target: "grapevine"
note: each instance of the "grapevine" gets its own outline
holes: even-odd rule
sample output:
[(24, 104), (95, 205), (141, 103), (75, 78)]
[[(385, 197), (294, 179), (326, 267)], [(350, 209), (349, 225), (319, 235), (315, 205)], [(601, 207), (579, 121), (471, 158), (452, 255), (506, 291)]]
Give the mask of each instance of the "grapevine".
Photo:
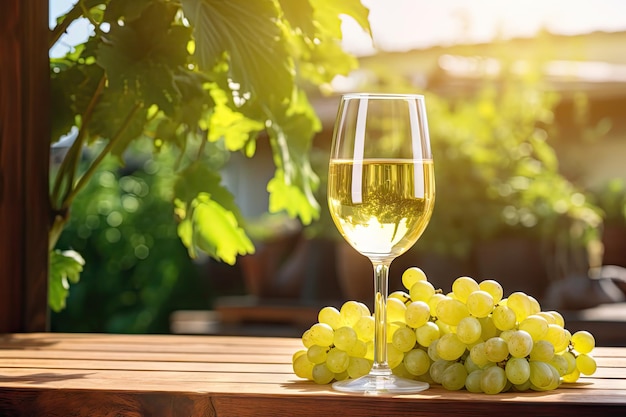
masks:
[[(545, 391), (557, 389), (562, 383), (574, 383), (583, 375), (593, 375), (597, 366), (592, 354), (595, 344), (594, 336), (588, 331), (571, 332), (566, 329), (563, 316), (558, 311), (543, 311), (535, 298), (522, 292), (514, 292), (505, 298), (502, 286), (495, 280), (477, 281), (466, 275), (455, 280), (449, 293), (434, 289), (424, 272), (415, 266), (403, 272), (402, 281), (406, 291), (395, 291), (389, 295), (387, 307), (388, 326), (387, 331), (388, 363), (395, 375), (443, 386), (447, 390), (466, 390), (470, 392), (493, 394), (509, 391)], [(374, 354), (374, 319), (367, 306), (357, 301), (348, 301), (339, 308), (325, 307), (318, 313), (318, 321), (302, 334), (303, 348), (295, 352), (292, 359), (293, 370), (297, 376), (320, 384), (367, 375), (371, 368)]]

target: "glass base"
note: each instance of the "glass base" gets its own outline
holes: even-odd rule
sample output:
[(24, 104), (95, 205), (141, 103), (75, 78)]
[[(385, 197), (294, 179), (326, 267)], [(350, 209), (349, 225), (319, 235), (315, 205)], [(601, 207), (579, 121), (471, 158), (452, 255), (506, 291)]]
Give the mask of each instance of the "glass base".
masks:
[(425, 382), (399, 377), (395, 375), (375, 375), (369, 374), (356, 379), (350, 379), (334, 382), (332, 385), (333, 389), (343, 392), (359, 393), (369, 395), (402, 394), (407, 394), (420, 392), (429, 388), (429, 384)]

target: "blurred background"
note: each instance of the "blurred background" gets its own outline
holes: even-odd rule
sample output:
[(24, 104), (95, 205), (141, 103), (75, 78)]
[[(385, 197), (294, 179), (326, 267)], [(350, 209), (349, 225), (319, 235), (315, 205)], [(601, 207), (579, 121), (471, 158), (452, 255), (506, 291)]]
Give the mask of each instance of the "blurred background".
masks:
[[(75, 248), (87, 261), (79, 283), (72, 286), (66, 309), (51, 316), (53, 331), (254, 334), (299, 336), (321, 307), (353, 298), (368, 302), (372, 292), (371, 264), (341, 241), (326, 211), (324, 185), (327, 156), (340, 92), (350, 91), (412, 92), (426, 95), (431, 138), (436, 168), (437, 199), (431, 224), (413, 249), (392, 264), (390, 290), (403, 290), (399, 278), (406, 266), (420, 266), (436, 286), (449, 291), (452, 280), (462, 275), (501, 281), (506, 293), (523, 290), (539, 299), (545, 307), (571, 312), (572, 320), (594, 320), (593, 312), (609, 307), (608, 322), (625, 319), (626, 234), (626, 2), (615, 0), (577, 1), (451, 0), (432, 2), (416, 0), (362, 1), (369, 9), (373, 41), (353, 20), (343, 20), (344, 48), (358, 57), (359, 69), (336, 79), (324, 94), (312, 90), (310, 98), (324, 127), (315, 139), (312, 158), (321, 182), (317, 197), (323, 207), (320, 220), (306, 227), (282, 214), (267, 214), (268, 198), (265, 188), (274, 171), (271, 150), (260, 144), (252, 162), (234, 156), (222, 174), (247, 219), (257, 252), (241, 257), (233, 267), (208, 258), (190, 259), (178, 236), (170, 202), (162, 187), (170, 181), (172, 161), (166, 154), (156, 157), (138, 146), (124, 170), (106, 163), (85, 191), (74, 201), (72, 219), (58, 246)], [(80, 22), (72, 27), (50, 53), (57, 56), (89, 35), (89, 22)], [(66, 10), (73, 1), (51, 1), (51, 20)], [(597, 338), (604, 337), (600, 328), (593, 331)]]

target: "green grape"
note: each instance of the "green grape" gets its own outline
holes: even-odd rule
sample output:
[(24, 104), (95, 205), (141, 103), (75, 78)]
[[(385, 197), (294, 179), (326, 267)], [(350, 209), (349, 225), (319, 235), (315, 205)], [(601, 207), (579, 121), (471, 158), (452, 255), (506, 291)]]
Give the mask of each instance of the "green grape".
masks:
[[(559, 379), (558, 374), (551, 365), (542, 361), (530, 361), (530, 377), (531, 389), (540, 391), (544, 391), (555, 388), (558, 384)], [(557, 376), (556, 381), (555, 380), (555, 375)]]
[(498, 337), (492, 337), (484, 342), (485, 354), (489, 361), (496, 363), (500, 362), (504, 360), (508, 357), (509, 353), (508, 346), (506, 342), (502, 338)]
[(456, 330), (456, 334), (459, 340), (466, 345), (470, 345), (474, 343), (479, 340), (482, 332), (482, 328), (480, 322), (477, 318), (470, 316), (462, 318), (457, 326)]
[(576, 368), (576, 359), (573, 353), (568, 351), (567, 351), (559, 355), (566, 359), (567, 363), (567, 369), (566, 374), (571, 374)]
[(491, 317), (478, 318), (481, 325), (482, 330), (481, 335), (481, 340), (487, 340), (498, 335), (498, 330), (495, 326)]
[(350, 362), (347, 369), (347, 373), (349, 377), (355, 379), (368, 374), (371, 368), (372, 364), (370, 361), (364, 358), (356, 357), (350, 357)]
[(407, 305), (405, 313), (405, 321), (407, 325), (415, 329), (420, 327), (430, 320), (430, 309), (427, 303), (423, 301), (414, 301)]
[(473, 346), (470, 350), (470, 356), (473, 362), (478, 366), (482, 368), (487, 365), (490, 361), (486, 354), (485, 347), (485, 343), (481, 342)]
[(569, 365), (567, 359), (562, 355), (557, 355), (559, 354), (555, 355), (554, 355), (552, 359), (549, 363), (551, 365), (558, 371), (559, 375), (559, 376), (563, 376), (567, 374), (568, 372)]
[(399, 300), (404, 304), (408, 304), (412, 301), (409, 294), (403, 291), (398, 290), (393, 292), (389, 294), (388, 298), (391, 299), (391, 298), (395, 298)]
[(504, 370), (498, 366), (492, 366), (483, 370), (481, 376), (480, 387), (483, 392), (489, 394), (497, 394), (503, 391), (506, 386), (507, 382), (507, 378)]
[(530, 364), (526, 358), (512, 358), (507, 361), (505, 368), (505, 373), (509, 381), (515, 385), (519, 385), (524, 383), (529, 380), (530, 376)]
[(567, 374), (563, 376), (563, 382), (569, 383), (573, 383), (577, 381), (580, 377), (580, 372), (576, 367), (572, 372)]
[(595, 339), (591, 333), (583, 330), (575, 332), (571, 337), (571, 342), (574, 349), (578, 352), (584, 354), (588, 354), (594, 349), (595, 345)]
[(375, 329), (375, 324), (374, 317), (370, 315), (362, 316), (357, 322), (354, 326), (354, 329), (356, 333), (358, 338), (363, 341), (366, 342), (373, 340)]
[(541, 308), (539, 302), (533, 297), (529, 295), (527, 295), (530, 305), (529, 315), (534, 315), (540, 312)]
[(317, 364), (325, 362), (327, 357), (328, 352), (330, 349), (328, 346), (324, 347), (317, 345), (313, 345), (307, 350), (307, 354), (308, 360), (314, 364)]
[(427, 302), (429, 306), (431, 314), (431, 316), (437, 317), (436, 312), (437, 306), (441, 300), (449, 298), (445, 295), (441, 293), (435, 293)]
[(429, 321), (423, 325), (415, 329), (416, 339), (419, 344), (424, 347), (429, 347), (433, 341), (439, 339), (441, 335), (439, 327), (434, 323)]
[(479, 290), (471, 293), (467, 296), (466, 302), (467, 308), (470, 314), (474, 316), (479, 318), (486, 317), (491, 313), (494, 307), (494, 300), (492, 295), (485, 291)]
[(568, 337), (568, 333), (561, 327), (556, 324), (549, 324), (547, 332), (543, 339), (551, 343), (554, 347), (555, 352), (561, 352), (565, 351), (568, 347), (570, 341)]
[(516, 330), (512, 329), (508, 329), (510, 330), (505, 330), (500, 332), (499, 337), (500, 337), (508, 343), (508, 342), (510, 338)]
[(521, 292), (515, 292), (510, 294), (507, 300), (506, 305), (510, 308), (515, 312), (517, 321), (520, 322), (530, 315), (531, 307), (531, 302), (529, 298), (525, 293)]
[(367, 350), (366, 355), (363, 357), (366, 359), (372, 361), (374, 360), (374, 344), (373, 340), (369, 340), (371, 341), (366, 342)]
[(479, 286), (477, 282), (472, 278), (467, 276), (463, 276), (454, 280), (452, 287), (452, 292), (457, 300), (465, 303), (469, 295), (473, 292), (479, 290)]
[(328, 324), (331, 328), (336, 329), (342, 326), (342, 321), (341, 316), (339, 310), (332, 306), (328, 306), (321, 309), (318, 314), (318, 322)]
[(547, 334), (548, 330), (548, 322), (542, 317), (538, 315), (529, 315), (519, 323), (518, 328), (526, 331), (530, 334), (534, 341), (541, 340)]
[(556, 324), (563, 328), (565, 327), (565, 322), (563, 317), (559, 312), (555, 311), (548, 311), (546, 312), (553, 316), (555, 320), (555, 324)]
[(363, 341), (359, 340), (357, 340), (350, 349), (346, 351), (351, 357), (363, 358), (366, 356), (367, 352), (367, 343)]
[(508, 349), (511, 355), (516, 358), (523, 358), (531, 354), (534, 344), (532, 338), (529, 333), (523, 330), (515, 330), (508, 339), (507, 343)]
[(502, 299), (503, 295), (503, 289), (501, 285), (497, 281), (493, 280), (484, 280), (479, 283), (479, 290), (485, 291), (491, 295), (495, 304), (499, 303)]
[(437, 316), (442, 322), (451, 326), (457, 326), (461, 319), (465, 317), (469, 316), (469, 312), (465, 304), (459, 300), (447, 298), (440, 301), (437, 305)]
[(336, 374), (341, 373), (347, 370), (350, 362), (350, 356), (345, 351), (335, 347), (336, 348), (331, 348), (327, 355), (326, 364), (327, 368), (332, 372)]
[(466, 355), (463, 363), (468, 373), (468, 374), (475, 370), (480, 369), (482, 368), (475, 364), (471, 357), (471, 355)]
[(292, 364), (294, 372), (298, 377), (310, 380), (313, 380), (312, 369), (316, 365), (309, 361), (307, 355), (300, 355), (294, 360)]
[(343, 326), (334, 331), (333, 344), (338, 348), (344, 351), (351, 350), (358, 339), (356, 332), (352, 327), (347, 326)]
[(440, 339), (436, 339), (428, 346), (427, 351), (428, 355), (432, 361), (436, 361), (440, 359), (441, 359), (438, 354), (437, 350), (437, 346), (439, 342)]
[(435, 288), (430, 282), (426, 281), (418, 281), (413, 284), (409, 290), (409, 294), (412, 301), (422, 301), (427, 302), (435, 293)]
[(311, 329), (307, 329), (303, 334), (301, 338), (302, 341), (305, 348), (306, 347), (307, 349), (311, 346), (315, 344), (312, 339), (311, 334)]
[(408, 267), (403, 273), (401, 279), (404, 286), (409, 291), (415, 283), (419, 281), (427, 281), (427, 277), (423, 270), (417, 267)]
[(544, 340), (540, 340), (535, 342), (532, 349), (530, 353), (530, 361), (550, 362), (552, 359), (555, 353), (553, 345), (549, 342)]
[(402, 327), (406, 327), (406, 324), (403, 322), (388, 322), (387, 325), (387, 329), (386, 333), (387, 337), (387, 342), (391, 344), (393, 340), (393, 336), (398, 329)]
[(442, 359), (438, 359), (433, 362), (430, 367), (429, 372), (431, 377), (435, 383), (440, 384), (442, 380), (443, 373), (447, 367), (451, 365), (456, 362), (449, 361)]
[(586, 375), (591, 375), (596, 372), (597, 366), (596, 361), (591, 355), (587, 354), (581, 354), (576, 357), (576, 366), (580, 373)]
[(477, 393), (482, 393), (481, 384), (482, 371), (480, 368), (469, 373), (466, 379), (465, 383), (465, 387), (468, 392)]
[(451, 326), (445, 323), (441, 320), (437, 320), (435, 323), (439, 329), (440, 334), (442, 335), (450, 333), (454, 332), (453, 331), (453, 327), (455, 326)]
[(292, 364), (299, 356), (303, 355), (306, 355), (308, 351), (307, 349), (299, 349), (301, 350), (297, 350), (292, 356)]
[(407, 307), (403, 302), (396, 298), (391, 298), (387, 300), (387, 322), (404, 322), (405, 320), (406, 311)]
[(353, 327), (360, 318), (365, 315), (370, 315), (365, 313), (364, 308), (367, 309), (363, 304), (356, 301), (346, 301), (340, 309), (340, 315), (343, 325)]
[(521, 384), (519, 384), (513, 385), (513, 386), (515, 390), (520, 392), (524, 392), (529, 390), (531, 386), (530, 379), (527, 380), (527, 381)]
[(392, 345), (402, 352), (408, 352), (414, 348), (416, 343), (416, 338), (415, 331), (408, 327), (401, 327), (395, 331), (392, 338)]
[(430, 365), (431, 365), (431, 361), (428, 355), (424, 350), (417, 348), (405, 353), (403, 361), (405, 367), (410, 374), (417, 376), (422, 375), (428, 372)]
[(315, 323), (309, 330), (308, 338), (312, 344), (323, 346), (331, 346), (333, 343), (334, 335), (334, 331), (331, 326), (325, 323)]
[(312, 374), (312, 380), (319, 384), (327, 384), (331, 382), (334, 378), (335, 374), (329, 370), (325, 363), (320, 364), (313, 365)]
[(347, 370), (340, 373), (336, 374), (335, 375), (335, 380), (340, 381), (350, 378), (349, 377)]
[(550, 314), (549, 312), (541, 311), (535, 314), (542, 317), (549, 323), (547, 324), (552, 324), (556, 325), (557, 323), (557, 321), (554, 315)]
[(388, 366), (392, 369), (399, 365), (403, 361), (404, 357), (404, 353), (398, 349), (389, 342), (387, 345), (387, 360)]
[(445, 360), (452, 361), (456, 360), (462, 356), (465, 352), (467, 348), (466, 344), (459, 340), (458, 336), (454, 333), (450, 333), (442, 336), (437, 343), (436, 348), (437, 354), (440, 358)]
[(516, 314), (509, 306), (500, 304), (493, 309), (492, 315), (492, 319), (494, 326), (498, 329), (502, 331), (512, 329), (516, 326)]
[(413, 379), (414, 376), (407, 370), (403, 362), (400, 362), (396, 367), (392, 368), (392, 373), (397, 376), (408, 379)]
[(445, 389), (450, 390), (459, 390), (463, 388), (468, 374), (463, 364), (458, 362), (456, 362), (445, 368), (441, 376), (441, 383)]

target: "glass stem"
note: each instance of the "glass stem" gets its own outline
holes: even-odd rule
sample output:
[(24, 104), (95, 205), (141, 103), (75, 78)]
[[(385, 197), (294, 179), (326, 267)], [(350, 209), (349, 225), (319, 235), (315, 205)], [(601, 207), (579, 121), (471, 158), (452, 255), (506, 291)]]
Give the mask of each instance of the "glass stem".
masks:
[(375, 324), (374, 347), (374, 362), (370, 374), (379, 375), (390, 375), (391, 371), (387, 362), (387, 320), (386, 316), (387, 312), (388, 278), (390, 263), (389, 261), (372, 261), (374, 269), (374, 314)]

